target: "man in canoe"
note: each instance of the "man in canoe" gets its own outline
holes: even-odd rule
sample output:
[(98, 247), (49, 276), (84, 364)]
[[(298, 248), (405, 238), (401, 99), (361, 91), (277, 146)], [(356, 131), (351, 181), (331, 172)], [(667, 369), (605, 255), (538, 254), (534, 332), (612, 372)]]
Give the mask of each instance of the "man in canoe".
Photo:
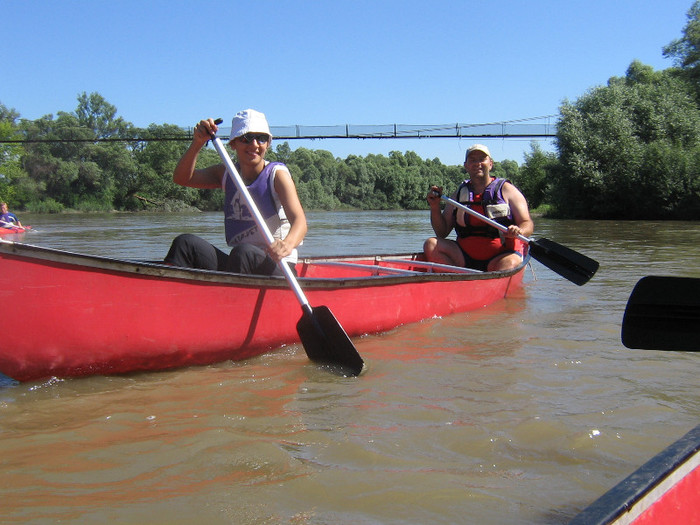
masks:
[(233, 119), (229, 145), (237, 154), (237, 170), (270, 229), (275, 242), (269, 245), (255, 223), (254, 217), (223, 164), (217, 164), (201, 169), (195, 169), (198, 154), (219, 128), (213, 119), (202, 120), (195, 127), (191, 144), (176, 166), (173, 176), (174, 183), (195, 188), (221, 188), (225, 191), (224, 212), (226, 242), (232, 248), (229, 255), (196, 235), (183, 234), (175, 238), (165, 259), (166, 263), (177, 266), (262, 275), (282, 275), (277, 263), (283, 261), (293, 266), (297, 260), (297, 250), (307, 231), (306, 217), (289, 170), (283, 163), (266, 161), (264, 157), (271, 143), (272, 137), (265, 115), (251, 108), (236, 114)]
[[(534, 227), (525, 197), (514, 185), (505, 179), (495, 178), (490, 175), (494, 163), (487, 146), (476, 144), (467, 149), (464, 167), (469, 176), (458, 188), (452, 199), (508, 227), (508, 231), (504, 233), (483, 221), (448, 203), (441, 212), (440, 205), (442, 188), (432, 186), (427, 198), (430, 207), (431, 223), (436, 236), (428, 239), (424, 244), (424, 253), (428, 261), (456, 266), (472, 268), (483, 271), (503, 271), (514, 267), (522, 262), (525, 243), (516, 237), (520, 235), (527, 237), (532, 234)], [(446, 239), (453, 228), (456, 232), (457, 241)]]
[(14, 213), (9, 212), (8, 206), (6, 202), (2, 202), (0, 205), (0, 227), (10, 228), (15, 227), (22, 228), (22, 224)]

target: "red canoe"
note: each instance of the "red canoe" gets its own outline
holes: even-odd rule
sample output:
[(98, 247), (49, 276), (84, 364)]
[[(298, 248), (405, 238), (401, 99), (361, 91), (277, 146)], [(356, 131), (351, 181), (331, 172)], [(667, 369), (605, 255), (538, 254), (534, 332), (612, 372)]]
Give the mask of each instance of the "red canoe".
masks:
[(11, 227), (0, 227), (0, 237), (10, 240), (20, 240), (24, 235), (28, 229), (31, 229), (31, 227), (24, 227), (15, 226)]
[[(132, 261), (86, 255), (0, 240), (0, 299), (31, 321), (32, 330), (15, 325), (3, 330), (3, 343), (0, 347), (0, 373), (21, 381), (45, 378), (123, 373), (216, 363), (227, 360), (242, 360), (300, 340), (295, 326), (301, 315), (300, 305), (284, 279), (178, 268), (156, 263)], [(521, 285), (526, 262), (511, 271), (489, 273), (421, 262), (416, 254), (303, 259), (298, 265), (299, 282), (312, 306), (327, 305), (350, 337), (389, 330), (399, 325), (481, 308), (505, 297), (513, 288)]]

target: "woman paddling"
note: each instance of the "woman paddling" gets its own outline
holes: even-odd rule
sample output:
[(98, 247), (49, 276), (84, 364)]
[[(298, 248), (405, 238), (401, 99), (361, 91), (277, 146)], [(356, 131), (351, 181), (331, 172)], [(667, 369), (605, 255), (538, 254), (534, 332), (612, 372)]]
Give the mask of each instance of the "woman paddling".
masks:
[(231, 249), (229, 255), (196, 235), (183, 234), (175, 238), (164, 262), (177, 266), (260, 275), (283, 275), (277, 263), (283, 260), (293, 268), (298, 259), (297, 248), (302, 242), (307, 230), (306, 217), (289, 170), (283, 163), (266, 161), (264, 157), (270, 145), (272, 137), (265, 115), (251, 108), (236, 114), (233, 118), (229, 146), (236, 151), (238, 159), (237, 169), (273, 235), (274, 241), (270, 246), (257, 227), (245, 200), (227, 174), (224, 164), (218, 164), (201, 169), (195, 169), (198, 154), (219, 128), (213, 119), (202, 120), (195, 127), (192, 143), (175, 168), (173, 176), (174, 183), (195, 188), (221, 188), (225, 191), (224, 214), (226, 240)]

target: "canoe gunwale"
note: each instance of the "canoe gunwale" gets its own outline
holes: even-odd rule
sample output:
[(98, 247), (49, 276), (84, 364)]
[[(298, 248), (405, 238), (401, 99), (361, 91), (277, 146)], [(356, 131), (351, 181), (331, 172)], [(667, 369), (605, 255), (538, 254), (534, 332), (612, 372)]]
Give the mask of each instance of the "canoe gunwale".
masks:
[[(160, 262), (132, 260), (85, 254), (9, 241), (0, 240), (0, 252), (26, 260), (37, 260), (47, 264), (75, 266), (85, 270), (123, 273), (168, 280), (186, 281), (195, 284), (205, 284), (259, 288), (287, 288), (288, 284), (282, 276), (259, 276), (198, 269), (175, 267)], [(404, 273), (370, 274), (366, 276), (340, 277), (305, 277), (301, 271), (298, 281), (303, 289), (320, 289), (356, 287), (385, 286), (413, 283), (501, 279), (510, 277), (521, 271), (529, 262), (529, 254), (518, 267), (506, 271), (492, 272), (472, 272), (459, 270), (439, 272), (431, 271)], [(298, 263), (302, 267), (319, 262), (345, 262), (373, 260), (376, 266), (385, 261), (389, 264), (396, 259), (401, 258), (406, 260), (406, 264), (410, 264), (412, 258), (418, 257), (415, 253), (400, 254), (358, 255), (302, 258)], [(364, 265), (371, 269), (374, 265)]]

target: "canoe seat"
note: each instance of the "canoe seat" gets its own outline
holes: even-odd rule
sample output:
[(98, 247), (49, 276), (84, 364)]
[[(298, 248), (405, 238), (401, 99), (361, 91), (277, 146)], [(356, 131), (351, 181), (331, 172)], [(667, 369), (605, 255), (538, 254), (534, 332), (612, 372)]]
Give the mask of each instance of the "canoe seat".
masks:
[(334, 261), (312, 261), (304, 263), (316, 266), (339, 267), (367, 271), (374, 275), (378, 275), (382, 274), (389, 275), (415, 275), (425, 273), (397, 268), (392, 268), (375, 265), (354, 263)]
[(474, 269), (443, 264), (424, 261), (401, 259), (391, 259), (377, 258), (378, 261), (382, 261), (393, 264), (399, 264), (409, 266), (424, 268), (431, 272), (440, 273), (484, 273), (479, 270)]

